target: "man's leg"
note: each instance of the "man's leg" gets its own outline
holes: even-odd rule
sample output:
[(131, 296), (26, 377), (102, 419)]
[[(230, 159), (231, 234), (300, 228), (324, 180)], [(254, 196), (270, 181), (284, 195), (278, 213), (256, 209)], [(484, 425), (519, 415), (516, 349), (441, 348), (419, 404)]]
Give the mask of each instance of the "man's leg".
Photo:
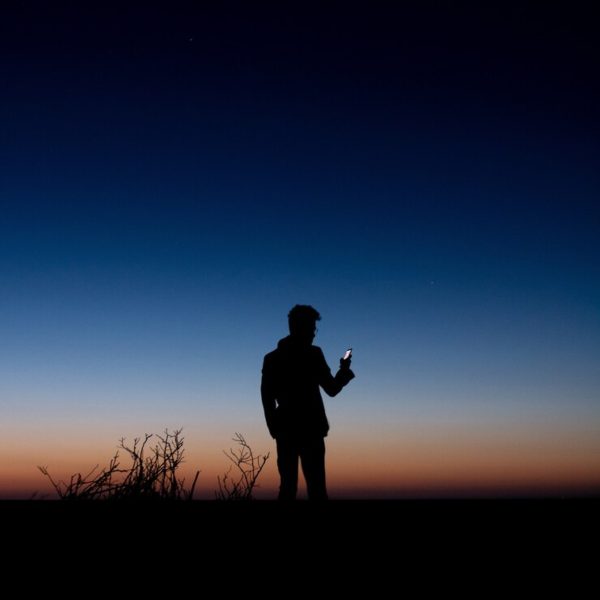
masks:
[(291, 440), (283, 438), (276, 439), (277, 447), (277, 464), (280, 476), (280, 487), (278, 499), (284, 501), (292, 501), (296, 499), (298, 478), (298, 459), (299, 457), (297, 443)]
[(318, 437), (302, 441), (300, 452), (303, 471), (307, 486), (307, 491), (309, 500), (317, 500), (322, 501), (328, 499), (326, 488), (325, 463), (325, 445), (323, 437)]

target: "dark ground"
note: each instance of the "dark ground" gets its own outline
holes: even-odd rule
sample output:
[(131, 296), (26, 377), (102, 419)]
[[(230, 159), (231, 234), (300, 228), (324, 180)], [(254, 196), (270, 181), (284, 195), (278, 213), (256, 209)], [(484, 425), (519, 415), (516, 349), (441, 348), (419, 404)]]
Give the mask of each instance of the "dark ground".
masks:
[(476, 590), (483, 581), (487, 595), (502, 590), (568, 591), (571, 596), (590, 579), (596, 570), (600, 499), (549, 499), (545, 500), (459, 500), (335, 501), (318, 507), (303, 501), (288, 507), (272, 502), (237, 504), (202, 501), (175, 504), (159, 503), (112, 504), (108, 503), (72, 503), (56, 501), (5, 501), (0, 503), (4, 547), (19, 565), (28, 564), (57, 573), (51, 562), (58, 559), (62, 577), (84, 577), (90, 582), (121, 573), (141, 587), (165, 578), (202, 577), (195, 585), (208, 585), (207, 581), (219, 580), (221, 586), (241, 586), (237, 592), (230, 588), (228, 594), (274, 591), (275, 595), (287, 595), (326, 586), (332, 591), (381, 588), (419, 585), (423, 595), (428, 589), (450, 586), (454, 591)]
[(1, 567), (6, 590), (18, 590), (19, 596), (58, 595), (63, 598), (187, 596), (227, 598), (239, 596), (284, 598), (403, 597), (542, 597), (546, 595), (574, 598), (587, 597), (596, 586), (600, 499), (545, 500), (456, 500), (336, 501), (319, 507), (303, 502), (283, 507), (272, 501), (237, 504), (200, 501), (176, 504), (158, 503), (109, 504), (50, 501), (0, 501), (2, 556)]

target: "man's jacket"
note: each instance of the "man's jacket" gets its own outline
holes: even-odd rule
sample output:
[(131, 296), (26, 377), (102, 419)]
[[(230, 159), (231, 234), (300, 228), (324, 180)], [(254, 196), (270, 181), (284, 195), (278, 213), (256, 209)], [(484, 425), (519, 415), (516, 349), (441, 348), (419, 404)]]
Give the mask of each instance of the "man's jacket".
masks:
[(293, 437), (298, 438), (319, 436), (323, 437), (327, 435), (329, 427), (320, 390), (321, 386), (329, 396), (335, 396), (355, 376), (349, 368), (342, 368), (333, 377), (321, 349), (316, 346), (298, 343), (293, 337), (289, 336), (279, 341), (277, 349), (267, 354), (264, 358), (262, 373), (261, 395), (266, 419), (270, 434), (275, 438)]

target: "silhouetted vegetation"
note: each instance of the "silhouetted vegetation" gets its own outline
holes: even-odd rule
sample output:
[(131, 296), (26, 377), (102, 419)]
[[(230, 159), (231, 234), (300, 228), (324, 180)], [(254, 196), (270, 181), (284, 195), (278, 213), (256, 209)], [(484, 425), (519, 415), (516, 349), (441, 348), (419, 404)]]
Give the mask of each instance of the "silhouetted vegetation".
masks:
[(251, 500), (253, 491), (257, 484), (257, 480), (269, 457), (269, 454), (255, 456), (242, 434), (236, 432), (233, 440), (239, 446), (223, 452), (233, 464), (222, 477), (217, 477), (219, 489), (215, 493), (217, 500), (240, 501), (246, 501)]
[[(178, 469), (184, 461), (183, 437), (180, 429), (173, 432), (165, 431), (163, 435), (145, 434), (144, 439), (135, 438), (132, 445), (127, 445), (124, 437), (120, 441), (119, 448), (107, 466), (101, 469), (97, 465), (85, 475), (79, 473), (73, 474), (68, 482), (54, 480), (46, 467), (37, 467), (49, 479), (59, 497), (64, 500), (140, 500), (144, 499), (169, 500), (192, 500), (199, 474), (198, 470), (188, 490), (185, 486), (185, 479), (178, 478)], [(124, 452), (132, 461), (129, 467), (122, 466), (120, 452)], [(158, 441), (151, 445), (153, 438)]]

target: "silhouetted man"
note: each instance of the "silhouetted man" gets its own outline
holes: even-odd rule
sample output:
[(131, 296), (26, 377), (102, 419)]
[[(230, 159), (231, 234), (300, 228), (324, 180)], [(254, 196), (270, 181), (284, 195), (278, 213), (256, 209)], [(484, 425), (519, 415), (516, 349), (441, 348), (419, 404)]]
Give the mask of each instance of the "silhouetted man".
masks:
[(307, 486), (308, 497), (312, 500), (327, 500), (325, 470), (325, 449), (324, 438), (328, 434), (329, 427), (319, 387), (323, 388), (328, 395), (334, 397), (355, 375), (350, 369), (350, 358), (340, 361), (340, 368), (334, 378), (320, 348), (312, 345), (317, 330), (316, 323), (320, 318), (318, 311), (311, 306), (295, 305), (288, 315), (290, 335), (280, 340), (276, 349), (265, 356), (262, 373), (261, 395), (268, 429), (277, 444), (277, 463), (281, 481), (279, 495), (279, 500), (292, 500), (296, 498), (298, 478), (298, 460), (300, 459)]

